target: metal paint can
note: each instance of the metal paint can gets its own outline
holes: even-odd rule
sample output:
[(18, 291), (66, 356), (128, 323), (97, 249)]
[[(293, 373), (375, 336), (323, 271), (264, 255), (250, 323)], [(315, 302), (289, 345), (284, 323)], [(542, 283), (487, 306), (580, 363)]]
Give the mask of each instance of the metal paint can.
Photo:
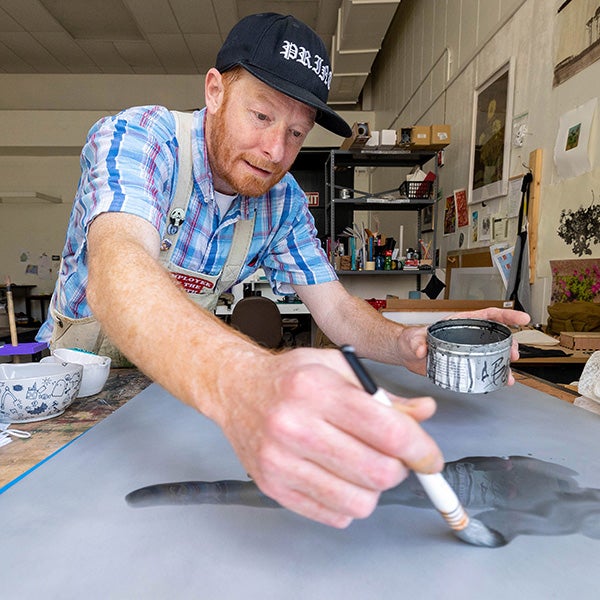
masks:
[(501, 388), (506, 384), (510, 370), (510, 354), (512, 342), (512, 335), (509, 327), (497, 322), (479, 319), (451, 319), (432, 324), (427, 331), (428, 350), (427, 361), (427, 377), (442, 388), (465, 393), (485, 393)]

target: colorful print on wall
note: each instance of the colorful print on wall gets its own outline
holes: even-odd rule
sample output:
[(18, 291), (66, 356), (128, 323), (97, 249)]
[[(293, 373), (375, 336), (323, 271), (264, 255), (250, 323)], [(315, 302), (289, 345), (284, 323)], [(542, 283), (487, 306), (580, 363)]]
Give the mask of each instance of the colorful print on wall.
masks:
[(453, 195), (446, 198), (444, 217), (444, 235), (452, 234), (456, 232), (456, 209), (454, 197)]
[(598, 99), (594, 98), (560, 116), (553, 157), (559, 177), (565, 179), (576, 177), (590, 171), (592, 167), (588, 150), (592, 124), (597, 107)]
[(478, 230), (479, 224), (479, 212), (480, 211), (476, 210), (471, 213), (471, 242), (477, 242), (479, 238), (479, 234)]
[(467, 226), (469, 222), (467, 202), (467, 193), (466, 189), (460, 189), (454, 191), (454, 197), (456, 205), (457, 219), (457, 224), (459, 228)]
[(579, 301), (586, 302), (600, 302), (600, 259), (577, 259), (551, 260), (550, 265), (552, 273), (552, 292), (551, 303)]

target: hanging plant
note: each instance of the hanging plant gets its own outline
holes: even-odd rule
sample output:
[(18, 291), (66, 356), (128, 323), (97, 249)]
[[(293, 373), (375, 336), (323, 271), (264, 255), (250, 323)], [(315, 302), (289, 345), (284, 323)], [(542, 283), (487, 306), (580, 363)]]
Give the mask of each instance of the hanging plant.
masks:
[(575, 211), (563, 209), (561, 212), (559, 229), (557, 231), (559, 236), (569, 245), (573, 245), (572, 252), (580, 257), (584, 254), (591, 255), (592, 251), (590, 247), (591, 243), (596, 244), (600, 243), (600, 205), (594, 205), (594, 195), (592, 190), (592, 205), (586, 208), (582, 207)]

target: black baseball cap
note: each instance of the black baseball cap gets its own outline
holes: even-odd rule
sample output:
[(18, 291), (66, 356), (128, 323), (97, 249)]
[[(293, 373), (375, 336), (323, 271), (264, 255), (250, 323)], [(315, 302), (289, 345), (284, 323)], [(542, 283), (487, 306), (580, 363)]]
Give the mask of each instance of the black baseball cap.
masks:
[(238, 65), (274, 89), (317, 110), (316, 122), (333, 133), (348, 138), (352, 133), (350, 126), (334, 111), (326, 105), (332, 76), (332, 71), (327, 51), (321, 38), (309, 27), (291, 15), (286, 16), (274, 13), (261, 13), (245, 17), (234, 26), (217, 55), (216, 67), (222, 74)]

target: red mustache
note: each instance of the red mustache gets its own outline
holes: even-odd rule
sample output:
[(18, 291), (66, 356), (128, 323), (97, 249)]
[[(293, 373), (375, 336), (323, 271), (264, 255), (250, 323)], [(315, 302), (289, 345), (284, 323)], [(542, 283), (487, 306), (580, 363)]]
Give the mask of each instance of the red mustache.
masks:
[(271, 161), (260, 159), (246, 154), (242, 154), (242, 159), (250, 165), (255, 168), (265, 171), (270, 174), (274, 175), (281, 172), (281, 168), (278, 164)]

